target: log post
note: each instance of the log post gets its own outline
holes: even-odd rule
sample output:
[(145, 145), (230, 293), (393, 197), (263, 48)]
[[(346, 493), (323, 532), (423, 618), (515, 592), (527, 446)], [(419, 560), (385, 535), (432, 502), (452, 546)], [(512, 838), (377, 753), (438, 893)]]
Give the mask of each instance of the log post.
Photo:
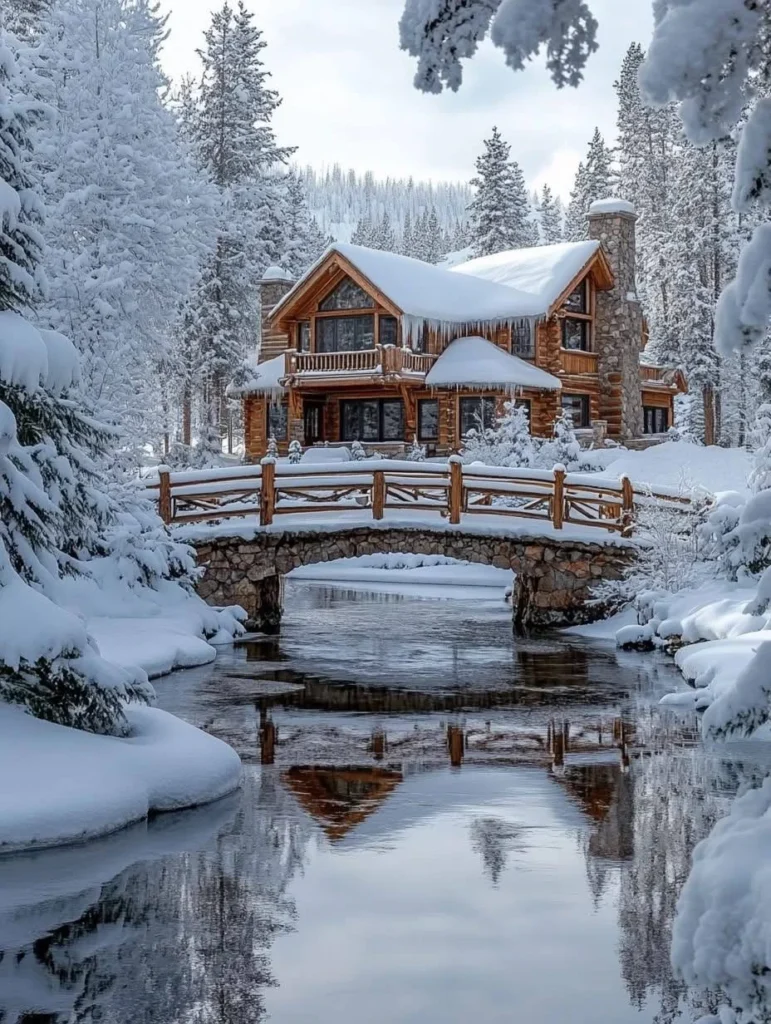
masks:
[(554, 475), (552, 505), (552, 524), (557, 531), (563, 529), (565, 504), (564, 497), (564, 482), (566, 474), (565, 466), (560, 465), (556, 465), (553, 470)]
[(260, 505), (260, 526), (268, 526), (273, 522), (276, 498), (275, 489), (275, 459), (271, 457), (262, 458), (260, 465), (262, 473), (261, 478)]
[(378, 520), (382, 520), (384, 514), (385, 498), (385, 475), (383, 470), (375, 470), (373, 474), (372, 507), (373, 519)]
[(462, 461), (459, 455), (450, 456), (449, 463), (450, 480), (449, 493), (449, 522), (456, 525), (460, 523), (463, 500), (463, 490)]
[(622, 476), (621, 480), (622, 498), (622, 535), (627, 536), (631, 534), (633, 526), (634, 500), (634, 491), (632, 483), (627, 476)]
[(162, 465), (158, 467), (159, 471), (159, 514), (165, 524), (170, 524), (172, 521), (172, 503), (170, 477), (170, 470), (168, 466)]

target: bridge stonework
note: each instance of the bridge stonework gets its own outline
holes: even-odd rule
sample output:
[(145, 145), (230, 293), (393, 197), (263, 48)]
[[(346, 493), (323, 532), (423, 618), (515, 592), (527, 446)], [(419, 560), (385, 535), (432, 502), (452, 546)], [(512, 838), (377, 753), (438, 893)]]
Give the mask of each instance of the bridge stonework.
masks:
[(488, 536), (460, 530), (432, 529), (423, 525), (418, 529), (360, 526), (325, 532), (304, 530), (258, 531), (250, 538), (224, 537), (195, 543), (199, 564), (206, 568), (197, 590), (208, 603), (215, 605), (239, 604), (246, 609), (249, 629), (271, 633), (279, 632), (281, 617), (281, 577), (300, 566), (363, 555), (389, 553), (440, 555), (513, 570), (515, 577), (512, 604), (515, 629), (565, 626), (589, 622), (603, 615), (602, 607), (590, 602), (592, 589), (601, 579), (618, 579), (635, 554), (630, 544), (617, 540), (595, 543), (553, 538)]

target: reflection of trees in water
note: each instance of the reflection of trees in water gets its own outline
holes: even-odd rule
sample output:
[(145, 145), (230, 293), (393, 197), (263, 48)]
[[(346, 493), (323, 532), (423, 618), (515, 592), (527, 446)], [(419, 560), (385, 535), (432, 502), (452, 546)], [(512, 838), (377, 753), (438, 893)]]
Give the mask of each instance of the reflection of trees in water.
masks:
[(498, 817), (481, 817), (473, 820), (470, 827), (472, 846), (481, 856), (485, 873), (492, 883), (496, 887), (511, 852), (523, 852), (528, 847), (524, 840), (524, 828)]
[[(131, 867), (100, 888), (97, 899), (75, 919), (59, 925), (22, 950), (6, 950), (6, 957), (16, 965), (8, 990), (0, 980), (0, 1022), (129, 1021), (139, 1024), (170, 1024), (176, 1020), (199, 1024), (254, 1024), (265, 1017), (261, 990), (274, 983), (270, 970), (269, 949), (276, 933), (291, 928), (296, 910), (286, 891), (293, 876), (302, 866), (310, 831), (274, 773), (264, 771), (261, 778), (246, 786), (238, 822), (200, 852), (180, 854)], [(0, 979), (6, 974), (0, 959)]]
[(657, 1024), (670, 1024), (688, 1010), (696, 1011), (698, 1001), (673, 974), (670, 962), (671, 931), (678, 896), (689, 871), (693, 848), (726, 809), (726, 796), (734, 787), (736, 766), (730, 767), (709, 761), (701, 750), (682, 749), (635, 759), (632, 763), (634, 853), (631, 861), (623, 867), (620, 876), (619, 905), (620, 944), (619, 953), (621, 970), (632, 1004), (641, 1008), (650, 998), (657, 998), (660, 1005), (656, 1018)]

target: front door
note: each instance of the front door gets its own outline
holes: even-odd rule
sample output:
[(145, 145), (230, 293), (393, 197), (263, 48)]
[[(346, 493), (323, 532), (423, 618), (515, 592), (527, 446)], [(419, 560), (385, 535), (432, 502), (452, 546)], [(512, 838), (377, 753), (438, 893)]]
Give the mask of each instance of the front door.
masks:
[(304, 403), (304, 443), (307, 448), (324, 440), (323, 435), (323, 419), (324, 401), (306, 401)]

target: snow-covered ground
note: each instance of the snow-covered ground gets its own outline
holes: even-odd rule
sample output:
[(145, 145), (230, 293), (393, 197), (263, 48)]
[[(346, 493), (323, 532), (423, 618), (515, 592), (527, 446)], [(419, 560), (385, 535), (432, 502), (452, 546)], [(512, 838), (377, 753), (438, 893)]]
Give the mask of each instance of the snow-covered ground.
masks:
[(752, 455), (744, 449), (730, 449), (714, 446), (705, 447), (683, 442), (668, 441), (643, 450), (603, 449), (587, 452), (584, 460), (604, 476), (617, 479), (626, 474), (636, 485), (648, 484), (652, 487), (682, 488), (685, 492), (695, 487), (714, 493), (725, 491), (747, 492), (747, 479), (752, 467)]
[(239, 787), (241, 768), (239, 756), (226, 744), (166, 712), (153, 708), (129, 706), (126, 713), (133, 733), (127, 738), (102, 736), (41, 721), (14, 707), (0, 703), (0, 776), (9, 783), (0, 789), (0, 854), (14, 849), (43, 847), (76, 842), (113, 832), (154, 812), (175, 810), (210, 802)]

